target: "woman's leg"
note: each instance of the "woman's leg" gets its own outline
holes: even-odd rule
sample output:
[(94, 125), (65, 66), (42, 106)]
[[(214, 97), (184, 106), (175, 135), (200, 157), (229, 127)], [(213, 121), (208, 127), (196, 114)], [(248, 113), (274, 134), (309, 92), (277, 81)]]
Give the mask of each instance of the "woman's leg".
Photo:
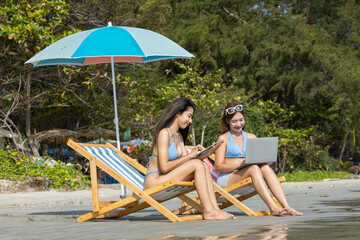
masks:
[(231, 218), (235, 218), (234, 215), (231, 214), (224, 211), (220, 209), (216, 199), (215, 192), (213, 184), (213, 180), (212, 179), (210, 170), (209, 166), (205, 163), (203, 161), (203, 164), (206, 170), (206, 174), (208, 181), (207, 180), (209, 192), (210, 194), (210, 198), (212, 203), (214, 207), (220, 211), (222, 211), (229, 215)]
[(252, 179), (253, 184), (256, 191), (263, 200), (265, 203), (269, 208), (272, 215), (282, 215), (287, 214), (287, 209), (285, 208), (283, 209), (278, 206), (277, 205), (272, 198), (268, 190), (268, 187), (265, 182), (261, 171), (258, 165), (252, 165), (245, 168), (239, 170), (230, 175), (228, 182), (228, 186), (248, 177), (251, 177)]
[(206, 168), (200, 160), (191, 160), (181, 165), (170, 172), (164, 175), (154, 177), (155, 174), (148, 176), (144, 185), (144, 189), (164, 182), (173, 179), (182, 181), (183, 180), (190, 180), (194, 179), (194, 183), (203, 207), (203, 211), (204, 219), (229, 219), (232, 217), (228, 213), (221, 211), (214, 207), (211, 197), (211, 194), (215, 194), (209, 192), (208, 179), (206, 173)]
[(213, 185), (211, 175), (210, 170), (207, 164), (203, 162), (203, 164), (206, 170), (206, 176), (208, 180), (207, 182), (208, 188), (209, 193), (214, 193), (214, 194), (209, 194), (212, 196), (210, 196), (212, 204), (213, 204), (214, 208), (216, 208), (220, 210), (220, 208), (218, 206), (215, 196), (215, 193)]
[(290, 205), (289, 205), (282, 187), (276, 175), (273, 170), (269, 165), (265, 164), (260, 166), (261, 171), (264, 179), (270, 190), (284, 208), (288, 209), (289, 210), (287, 212), (291, 215), (295, 216), (299, 216), (303, 215), (303, 214), (290, 207)]
[[(235, 217), (233, 215), (221, 210), (218, 206), (216, 199), (211, 176), (210, 171), (208, 166), (200, 160), (191, 160), (196, 162), (196, 163), (200, 162), (203, 166), (203, 170), (205, 171), (205, 177), (199, 174), (198, 177), (195, 172), (193, 179), (196, 186), (199, 178), (206, 183), (207, 193), (205, 194), (206, 198), (205, 200), (202, 200), (199, 191), (198, 191), (201, 202), (203, 204), (204, 210), (204, 218), (207, 219), (231, 219)], [(208, 211), (207, 217), (205, 217), (205, 208), (204, 203), (209, 204), (209, 202), (212, 206), (211, 211)], [(198, 170), (202, 169), (199, 166)], [(217, 210), (216, 211), (215, 213), (213, 209)], [(206, 189), (204, 189), (204, 192), (206, 192)], [(201, 182), (201, 188), (202, 186), (203, 182), (202, 184)]]

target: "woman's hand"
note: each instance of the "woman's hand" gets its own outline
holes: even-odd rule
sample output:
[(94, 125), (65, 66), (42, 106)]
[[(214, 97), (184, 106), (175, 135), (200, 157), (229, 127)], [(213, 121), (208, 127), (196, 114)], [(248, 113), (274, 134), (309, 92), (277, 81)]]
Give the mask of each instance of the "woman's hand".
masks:
[(195, 146), (189, 154), (190, 158), (191, 157), (190, 159), (196, 159), (194, 158), (198, 159), (198, 156), (196, 156), (198, 151), (201, 151), (202, 149), (201, 145), (196, 145), (198, 146)]
[(197, 156), (195, 157), (201, 160), (206, 158), (215, 153), (216, 150), (221, 146), (224, 141), (222, 140), (220, 141), (219, 141), (215, 143), (213, 143), (211, 147), (206, 150), (203, 154)]

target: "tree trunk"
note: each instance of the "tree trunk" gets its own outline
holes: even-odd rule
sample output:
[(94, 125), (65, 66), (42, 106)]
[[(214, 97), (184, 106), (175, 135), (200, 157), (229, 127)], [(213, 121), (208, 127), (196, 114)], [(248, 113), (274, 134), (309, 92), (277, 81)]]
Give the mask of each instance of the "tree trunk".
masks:
[(208, 122), (204, 122), (206, 123), (203, 123), (202, 127), (201, 142), (200, 144), (203, 146), (204, 146), (204, 138), (205, 132)]
[(39, 156), (39, 153), (35, 143), (34, 145), (34, 140), (32, 136), (31, 129), (31, 76), (32, 66), (28, 65), (26, 68), (27, 73), (25, 86), (26, 90), (26, 102), (25, 121), (26, 126), (25, 133), (28, 140), (29, 146), (34, 155), (35, 156)]
[(195, 134), (195, 130), (193, 125), (191, 125), (192, 135), (192, 145), (195, 146), (196, 144)]
[(339, 156), (339, 160), (342, 161), (343, 156), (345, 148), (347, 143), (347, 139), (349, 131), (347, 131), (345, 137), (344, 138), (344, 142)]

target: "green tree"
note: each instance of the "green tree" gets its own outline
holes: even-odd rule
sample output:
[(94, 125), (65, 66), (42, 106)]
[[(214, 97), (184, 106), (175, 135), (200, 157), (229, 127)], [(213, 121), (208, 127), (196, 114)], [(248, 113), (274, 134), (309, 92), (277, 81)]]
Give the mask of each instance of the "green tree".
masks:
[[(7, 0), (1, 7), (0, 12), (0, 35), (3, 48), (2, 50), (3, 54), (2, 63), (4, 67), (4, 74), (2, 77), (2, 82), (6, 82), (10, 78), (13, 86), (20, 85), (18, 78), (23, 82), (23, 87), (19, 93), (21, 97), (21, 101), (25, 106), (25, 132), (30, 146), (35, 155), (38, 155), (38, 151), (35, 146), (31, 126), (31, 108), (35, 101), (37, 101), (44, 92), (36, 92), (32, 91), (32, 67), (29, 65), (23, 66), (24, 62), (38, 51), (58, 39), (70, 33), (69, 31), (65, 32), (58, 32), (63, 26), (64, 22), (68, 16), (68, 10), (69, 6), (63, 0), (49, 1), (45, 0), (39, 1), (26, 0), (18, 1)], [(14, 92), (14, 86), (8, 90)], [(13, 79), (13, 76), (18, 76), (17, 79)], [(6, 98), (2, 100), (6, 103)]]
[[(360, 16), (359, 4), (357, 0), (324, 1), (320, 0), (264, 1), (247, 0), (243, 1), (228, 0), (200, 1), (193, 0), (181, 1), (159, 1), (147, 0), (135, 1), (97, 0), (85, 1), (60, 1), (8, 1), (1, 5), (0, 25), (1, 61), (0, 68), (4, 74), (0, 76), (0, 100), (2, 124), (15, 132), (31, 134), (34, 130), (42, 131), (54, 128), (113, 128), (112, 92), (108, 65), (85, 67), (51, 67), (30, 69), (31, 75), (25, 70), (23, 63), (41, 49), (63, 36), (71, 28), (83, 30), (105, 26), (109, 20), (115, 25), (123, 25), (147, 28), (167, 36), (194, 54), (197, 58), (184, 62), (186, 67), (180, 67), (173, 61), (161, 61), (143, 65), (133, 64), (116, 64), (118, 97), (121, 131), (131, 126), (133, 136), (151, 138), (151, 132), (158, 118), (168, 103), (176, 97), (185, 96), (199, 101), (198, 105), (207, 104), (216, 108), (206, 92), (217, 95), (221, 105), (239, 95), (243, 103), (251, 103), (255, 116), (262, 120), (259, 114), (268, 114), (259, 103), (273, 101), (268, 107), (279, 114), (271, 116), (281, 129), (285, 142), (295, 139), (301, 139), (299, 146), (291, 144), (280, 146), (287, 151), (284, 171), (291, 170), (289, 166), (316, 169), (313, 163), (325, 166), (315, 160), (328, 161), (327, 150), (338, 159), (354, 161), (360, 157), (359, 141), (359, 22)], [(208, 118), (208, 110), (198, 108), (194, 126), (194, 139), (207, 145), (218, 136), (220, 112), (214, 109), (212, 119)], [(25, 124), (26, 106), (31, 103), (31, 127)], [(257, 132), (264, 132), (262, 122), (248, 127)], [(31, 76), (31, 96), (26, 93), (28, 75)], [(218, 92), (213, 92), (215, 82), (222, 82)], [(275, 103), (279, 103), (284, 112), (279, 110)], [(286, 146), (291, 146), (297, 149), (293, 151)]]
[[(130, 94), (127, 109), (129, 109), (129, 115), (134, 117), (135, 122), (141, 123), (148, 126), (148, 130), (153, 129), (158, 119), (161, 115), (168, 104), (175, 99), (179, 97), (185, 97), (191, 99), (197, 105), (194, 123), (197, 129), (200, 129), (200, 141), (197, 140), (195, 127), (192, 128), (191, 138), (192, 144), (198, 143), (204, 145), (204, 143), (208, 144), (210, 142), (205, 142), (205, 135), (208, 124), (213, 121), (216, 116), (220, 117), (225, 104), (233, 99), (242, 100), (247, 98), (242, 91), (236, 91), (231, 87), (226, 85), (227, 76), (222, 74), (220, 70), (215, 74), (210, 73), (202, 74), (198, 70), (180, 63), (178, 63), (178, 68), (182, 69), (182, 73), (173, 72), (169, 70), (167, 72), (169, 79), (175, 79), (161, 84), (153, 85), (147, 80), (140, 82), (128, 79), (128, 87)], [(216, 135), (212, 137), (212, 141), (216, 140)], [(153, 137), (149, 131), (148, 136)]]

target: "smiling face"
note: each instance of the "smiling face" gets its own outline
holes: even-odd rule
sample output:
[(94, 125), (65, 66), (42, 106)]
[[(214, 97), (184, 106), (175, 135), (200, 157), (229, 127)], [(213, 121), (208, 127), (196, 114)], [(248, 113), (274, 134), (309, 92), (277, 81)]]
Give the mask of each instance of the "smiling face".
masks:
[(193, 113), (194, 115), (194, 109), (191, 107), (187, 107), (187, 108), (183, 113), (179, 113), (177, 114), (177, 118), (179, 126), (179, 128), (184, 129), (192, 123)]
[(229, 123), (230, 131), (233, 133), (241, 133), (241, 131), (244, 127), (245, 123), (245, 120), (243, 114), (240, 112), (236, 112), (233, 117), (229, 120), (227, 120), (228, 125)]

